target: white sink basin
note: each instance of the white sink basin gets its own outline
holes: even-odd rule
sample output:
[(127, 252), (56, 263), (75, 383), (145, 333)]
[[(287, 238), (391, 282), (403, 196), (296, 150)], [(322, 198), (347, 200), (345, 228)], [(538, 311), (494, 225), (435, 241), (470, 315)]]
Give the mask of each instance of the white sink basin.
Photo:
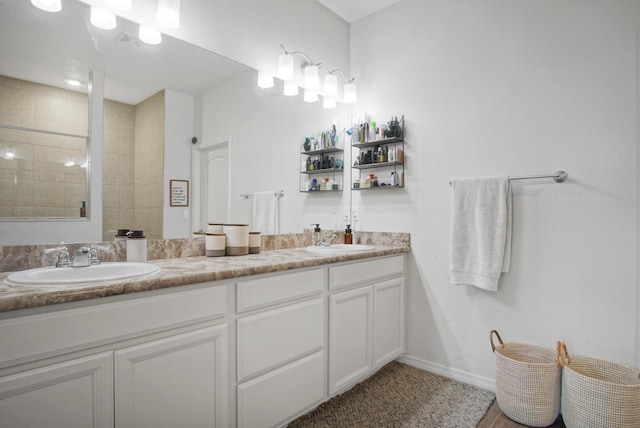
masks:
[(340, 252), (346, 252), (369, 251), (374, 249), (374, 246), (359, 244), (335, 244), (328, 246), (310, 246), (306, 247), (306, 251), (311, 252), (317, 253)]
[(4, 281), (10, 285), (33, 286), (52, 286), (85, 284), (118, 280), (140, 278), (152, 275), (160, 271), (159, 267), (152, 264), (131, 262), (109, 262), (85, 267), (45, 267), (16, 272), (9, 275)]

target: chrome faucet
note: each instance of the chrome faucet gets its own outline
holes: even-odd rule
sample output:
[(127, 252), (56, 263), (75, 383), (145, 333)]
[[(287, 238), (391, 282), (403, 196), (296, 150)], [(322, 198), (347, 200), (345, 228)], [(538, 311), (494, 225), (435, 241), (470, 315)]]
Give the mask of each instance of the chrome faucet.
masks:
[(100, 264), (100, 261), (98, 255), (98, 249), (107, 249), (110, 247), (104, 246), (99, 246), (94, 244), (89, 247), (80, 247), (76, 252), (71, 262), (71, 267), (81, 267)]

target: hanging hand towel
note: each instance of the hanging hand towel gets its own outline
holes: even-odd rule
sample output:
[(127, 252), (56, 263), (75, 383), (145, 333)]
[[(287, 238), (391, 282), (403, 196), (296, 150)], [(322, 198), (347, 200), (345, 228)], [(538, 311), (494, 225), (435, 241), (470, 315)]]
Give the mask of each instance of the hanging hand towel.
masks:
[(493, 291), (497, 290), (501, 272), (509, 272), (511, 247), (511, 191), (508, 176), (498, 177), (456, 179), (452, 181), (452, 220), (450, 258), (450, 277), (452, 285), (466, 284)]
[(279, 215), (278, 210), (278, 201), (277, 192), (272, 190), (273, 191), (257, 192), (253, 193), (253, 204), (252, 227), (252, 231), (260, 231), (263, 235), (270, 234), (277, 234), (278, 232)]

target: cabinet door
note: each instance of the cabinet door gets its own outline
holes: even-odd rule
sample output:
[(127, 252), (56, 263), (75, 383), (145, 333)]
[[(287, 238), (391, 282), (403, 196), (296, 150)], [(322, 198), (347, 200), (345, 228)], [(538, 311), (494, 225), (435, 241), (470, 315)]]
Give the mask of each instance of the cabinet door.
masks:
[(73, 428), (102, 427), (113, 427), (113, 355), (110, 351), (93, 356), (77, 359), (0, 378), (0, 424), (3, 428), (34, 427)]
[(374, 300), (373, 347), (374, 369), (377, 369), (401, 355), (404, 351), (404, 282), (403, 278), (395, 278), (397, 279), (388, 280), (374, 285)]
[(115, 352), (116, 427), (124, 428), (199, 427), (228, 427), (228, 347), (227, 328), (226, 324), (174, 336), (120, 350)]
[(368, 286), (353, 290), (335, 294), (329, 297), (329, 318), (330, 322), (329, 339), (329, 394), (333, 395), (358, 381), (363, 376), (372, 369), (372, 348), (371, 344), (372, 332), (372, 287)]

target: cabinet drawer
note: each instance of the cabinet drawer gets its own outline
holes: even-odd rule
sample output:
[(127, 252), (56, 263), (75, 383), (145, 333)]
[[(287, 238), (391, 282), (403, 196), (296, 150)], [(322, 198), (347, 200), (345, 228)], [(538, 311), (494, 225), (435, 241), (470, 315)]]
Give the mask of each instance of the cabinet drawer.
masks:
[(310, 301), (304, 302), (241, 318), (237, 322), (237, 363), (238, 383), (251, 377), (273, 369), (316, 351), (321, 350), (324, 344), (324, 314), (323, 299), (319, 298)]
[(238, 428), (263, 428), (279, 426), (313, 407), (324, 400), (325, 381), (324, 356), (323, 352), (319, 352), (276, 370), (237, 387)]
[(13, 364), (21, 363), (68, 352), (162, 331), (171, 328), (224, 317), (226, 312), (227, 300), (226, 286), (213, 286), (209, 287), (146, 297), (136, 297), (129, 300), (8, 319), (0, 321), (0, 368)]
[(324, 283), (324, 272), (321, 268), (312, 270), (241, 282), (237, 283), (237, 312), (242, 313), (251, 310), (307, 296), (318, 294), (322, 291)]
[(404, 255), (386, 258), (373, 260), (347, 264), (329, 268), (330, 290), (334, 290), (349, 287), (354, 285), (365, 284), (371, 281), (381, 279), (402, 275), (404, 272)]

